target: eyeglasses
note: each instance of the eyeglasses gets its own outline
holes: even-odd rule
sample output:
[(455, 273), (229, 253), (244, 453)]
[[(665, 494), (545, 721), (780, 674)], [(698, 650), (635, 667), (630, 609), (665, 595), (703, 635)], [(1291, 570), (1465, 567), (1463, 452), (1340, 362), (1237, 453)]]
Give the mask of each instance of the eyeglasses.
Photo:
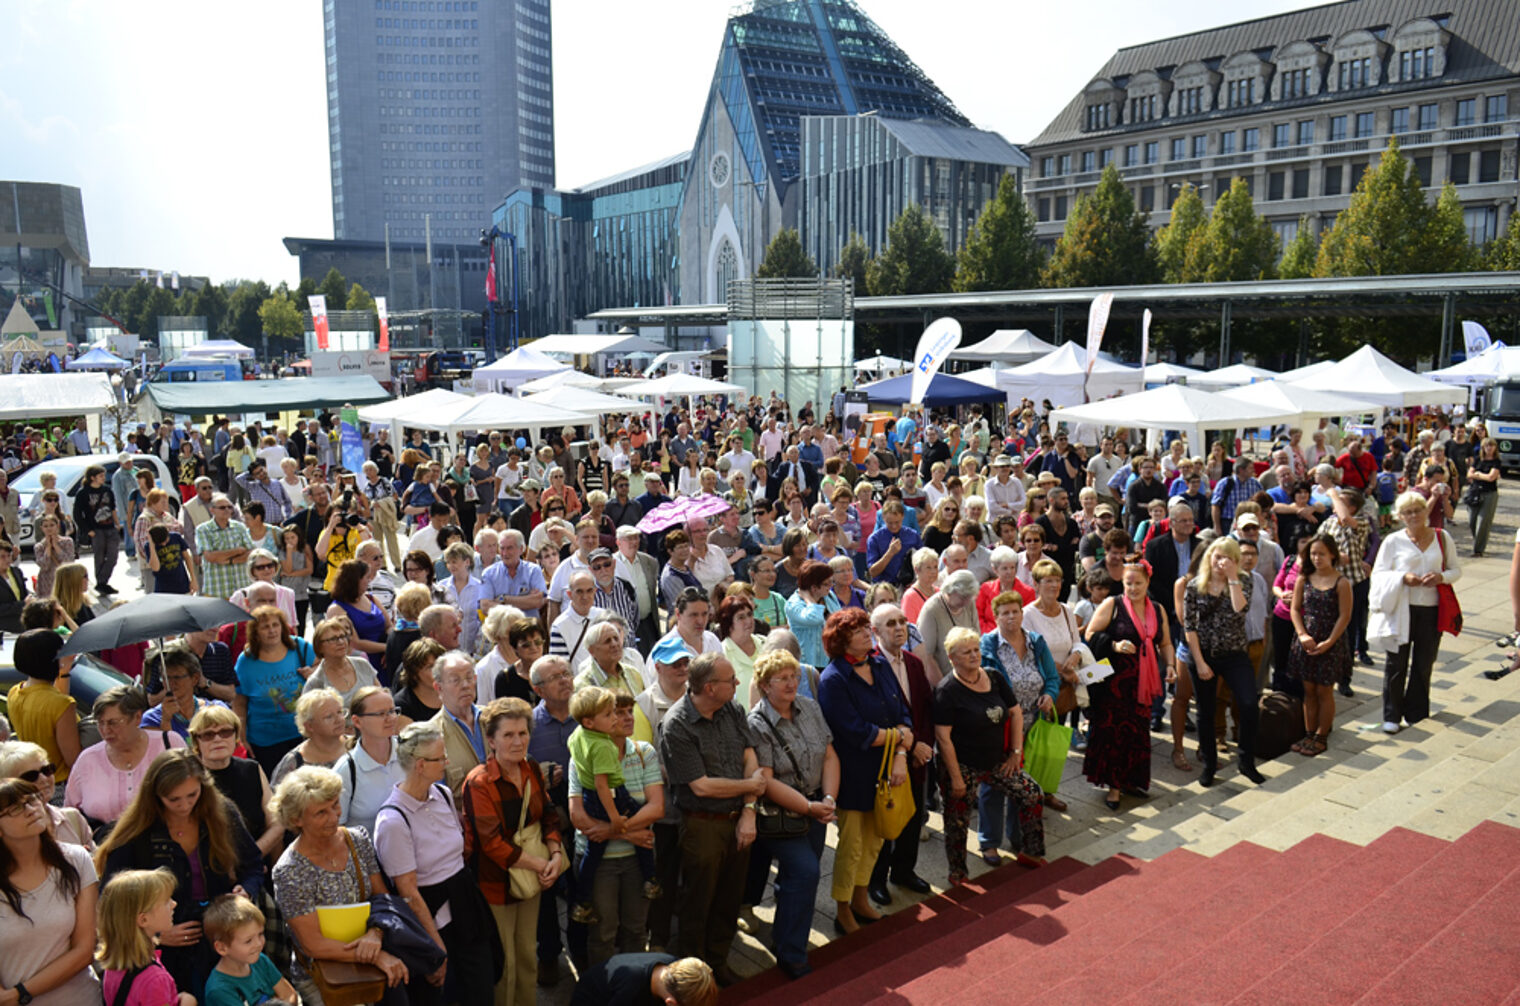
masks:
[(399, 715), (399, 711), (394, 708), (372, 712), (358, 712), (351, 714), (357, 717), (394, 717)]
[(572, 679), (572, 674), (568, 671), (562, 671), (538, 679), (534, 684), (538, 686), (546, 685)]
[(437, 763), (443, 763), (447, 762), (447, 755), (437, 757), (419, 756), (415, 759), (420, 762)]
[(237, 729), (231, 726), (219, 728), (209, 728), (199, 732), (194, 735), (198, 740), (226, 740), (234, 738), (237, 733)]
[(32, 805), (43, 806), (44, 802), (38, 794), (31, 794), (23, 798), (17, 803), (8, 808), (4, 812), (0, 812), (0, 817), (17, 817), (27, 812)]
[(614, 563), (610, 561), (599, 561), (591, 565), (592, 570), (599, 570), (613, 568)]
[(253, 565), (251, 568), (253, 572), (260, 572), (278, 569), (277, 564), (266, 562)]
[(217, 510), (231, 510), (234, 508), (232, 506), (224, 504), (220, 505), (213, 505), (210, 509)]
[(908, 624), (906, 618), (901, 618), (899, 619), (891, 619), (887, 620), (883, 623), (884, 627), (893, 628), (906, 626)]
[(709, 679), (709, 684), (726, 685), (736, 685), (737, 681), (737, 677), (729, 677), (731, 678), (721, 679), (713, 678)]
[(57, 766), (52, 763), (47, 763), (39, 768), (20, 773), (16, 777), (26, 782), (35, 784), (43, 775), (54, 776), (57, 770)]

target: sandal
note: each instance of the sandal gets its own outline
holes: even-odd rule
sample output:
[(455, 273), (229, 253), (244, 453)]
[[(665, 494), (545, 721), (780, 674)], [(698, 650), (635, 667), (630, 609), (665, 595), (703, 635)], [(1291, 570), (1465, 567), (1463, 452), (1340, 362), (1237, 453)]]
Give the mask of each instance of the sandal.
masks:
[(1327, 742), (1328, 734), (1315, 734), (1311, 736), (1313, 748), (1312, 754), (1316, 755), (1324, 753), (1328, 750), (1328, 746)]
[(1174, 747), (1171, 758), (1173, 766), (1181, 771), (1190, 772), (1193, 770), (1193, 766), (1188, 761), (1183, 750), (1179, 747)]
[(1314, 749), (1315, 747), (1315, 734), (1306, 734), (1303, 738), (1291, 745), (1290, 750), (1301, 755), (1311, 756), (1317, 753)]

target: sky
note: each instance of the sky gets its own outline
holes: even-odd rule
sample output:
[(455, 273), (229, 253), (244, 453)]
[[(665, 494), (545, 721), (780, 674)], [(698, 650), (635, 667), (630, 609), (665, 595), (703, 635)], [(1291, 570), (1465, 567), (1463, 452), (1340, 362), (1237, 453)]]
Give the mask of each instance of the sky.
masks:
[[(332, 238), (320, 0), (0, 0), (6, 45), (0, 46), (0, 179), (65, 183), (82, 188), (92, 264), (295, 283), (298, 265), (281, 243), (286, 236)], [(979, 0), (859, 0), (863, 8), (976, 124), (1017, 143), (1033, 138), (1119, 47), (1314, 5), (1303, 0), (1235, 0), (1225, 5), (1187, 0), (1074, 0), (1040, 5)], [(691, 148), (732, 4), (726, 0), (553, 0), (557, 184), (568, 189)]]

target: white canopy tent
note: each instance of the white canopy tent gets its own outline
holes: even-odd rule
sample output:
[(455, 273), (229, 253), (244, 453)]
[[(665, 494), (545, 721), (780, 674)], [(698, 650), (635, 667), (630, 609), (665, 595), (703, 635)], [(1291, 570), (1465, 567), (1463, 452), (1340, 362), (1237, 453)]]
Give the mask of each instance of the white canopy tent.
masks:
[(471, 377), (475, 391), (493, 391), (519, 387), (523, 384), (536, 378), (552, 375), (571, 368), (567, 365), (526, 347), (519, 347), (486, 367), (476, 369)]
[(562, 386), (522, 397), (522, 401), (529, 404), (539, 404), (572, 412), (598, 416), (609, 414), (644, 414), (649, 410), (646, 404), (629, 398), (578, 387)]
[(0, 420), (30, 420), (64, 416), (95, 415), (111, 409), (118, 401), (107, 376), (97, 373), (0, 374)]
[(951, 351), (949, 359), (1014, 364), (1030, 363), (1058, 349), (1056, 345), (1040, 339), (1028, 330), (997, 330), (979, 343)]
[(528, 343), (525, 347), (541, 354), (588, 355), (627, 355), (636, 353), (655, 354), (666, 350), (668, 346), (631, 333), (619, 333), (607, 335), (585, 334), (551, 334)]
[(537, 393), (564, 386), (596, 389), (601, 383), (601, 379), (593, 375), (574, 369), (566, 369), (544, 377), (536, 378), (521, 385), (518, 390), (525, 393)]
[(885, 355), (879, 355), (856, 361), (854, 369), (858, 372), (862, 372), (874, 374), (882, 374), (907, 370), (910, 366), (909, 361)]
[(1204, 372), (1196, 369), (1171, 363), (1159, 363), (1146, 366), (1144, 372), (1144, 380), (1147, 386), (1174, 383), (1180, 380), (1186, 380), (1190, 383), (1196, 379), (1203, 376)]
[(1051, 421), (1154, 430), (1179, 430), (1186, 436), (1191, 449), (1200, 454), (1206, 430), (1235, 430), (1285, 422), (1295, 418), (1297, 414), (1290, 410), (1248, 403), (1178, 384), (1172, 384), (1147, 391), (1055, 410), (1051, 414)]
[(104, 348), (97, 347), (67, 362), (66, 367), (69, 371), (88, 370), (119, 370), (131, 367), (131, 362), (116, 356), (108, 350)]
[(1056, 406), (1081, 404), (1085, 399), (1096, 400), (1118, 394), (1142, 391), (1143, 375), (1141, 370), (1098, 357), (1088, 375), (1085, 350), (1069, 341), (1040, 359), (1022, 365), (997, 370), (997, 387), (1004, 390), (1013, 404), (1026, 397), (1038, 402), (1047, 398)]
[(1336, 361), (1326, 360), (1305, 365), (1279, 374), (1277, 379), (1287, 383), (1294, 383), (1322, 372), (1335, 365)]
[(236, 359), (251, 359), (256, 355), (254, 350), (234, 340), (208, 340), (183, 350), (182, 356), (198, 357), (229, 356)]
[(1190, 380), (1189, 384), (1200, 389), (1213, 391), (1250, 384), (1256, 381), (1273, 379), (1279, 376), (1276, 372), (1242, 363), (1209, 371)]
[(1415, 373), (1401, 366), (1370, 346), (1363, 346), (1342, 361), (1294, 384), (1326, 392), (1343, 393), (1352, 388), (1355, 397), (1391, 408), (1406, 408), (1416, 406), (1463, 404), (1468, 400), (1468, 393), (1464, 388), (1443, 384)]
[(360, 421), (369, 424), (389, 425), (393, 420), (405, 416), (427, 415), (429, 410), (458, 407), (459, 403), (473, 401), (472, 397), (442, 388), (432, 388), (418, 394), (361, 407), (357, 410)]
[(700, 360), (707, 355), (707, 351), (703, 350), (695, 351), (668, 351), (657, 353), (643, 372), (646, 378), (660, 375), (665, 367), (675, 367), (680, 372), (684, 372), (691, 361)]
[(528, 429), (536, 440), (542, 428), (591, 424), (595, 417), (584, 413), (568, 411), (543, 403), (531, 403), (526, 399), (500, 394), (482, 394), (451, 407), (435, 408), (426, 415), (406, 418), (405, 425), (412, 428), (445, 432), (451, 435), (470, 430), (493, 430)]
[(1520, 377), (1520, 347), (1504, 346), (1487, 350), (1452, 366), (1420, 375), (1442, 383), (1481, 386)]
[(643, 383), (644, 378), (623, 377), (601, 379), (596, 386), (596, 390), (611, 393), (620, 393), (625, 389), (631, 386)]
[(745, 390), (739, 385), (682, 373), (673, 373), (659, 378), (642, 382), (620, 389), (619, 394), (640, 398), (679, 397), (707, 395), (734, 395)]
[(1258, 382), (1220, 392), (1221, 396), (1253, 405), (1284, 408), (1296, 411), (1301, 421), (1317, 420), (1323, 417), (1372, 415), (1380, 417), (1384, 406), (1349, 395), (1317, 390), (1277, 379)]

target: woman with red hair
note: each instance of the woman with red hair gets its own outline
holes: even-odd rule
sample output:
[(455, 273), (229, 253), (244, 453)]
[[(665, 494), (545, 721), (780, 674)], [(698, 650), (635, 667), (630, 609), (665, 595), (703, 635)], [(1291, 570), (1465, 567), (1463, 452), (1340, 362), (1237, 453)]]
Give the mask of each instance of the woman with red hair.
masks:
[(868, 614), (860, 608), (846, 608), (829, 615), (823, 630), (823, 646), (830, 660), (820, 679), (819, 699), (840, 763), (840, 785), (837, 802), (839, 832), (833, 873), (833, 895), (836, 905), (835, 931), (847, 934), (880, 917), (868, 899), (869, 879), (884, 838), (876, 829), (874, 820), (875, 784), (881, 765), (884, 745), (894, 739), (897, 747), (890, 766), (892, 784), (899, 785), (906, 779), (908, 753), (915, 746), (909, 710), (891, 666), (875, 648)]

